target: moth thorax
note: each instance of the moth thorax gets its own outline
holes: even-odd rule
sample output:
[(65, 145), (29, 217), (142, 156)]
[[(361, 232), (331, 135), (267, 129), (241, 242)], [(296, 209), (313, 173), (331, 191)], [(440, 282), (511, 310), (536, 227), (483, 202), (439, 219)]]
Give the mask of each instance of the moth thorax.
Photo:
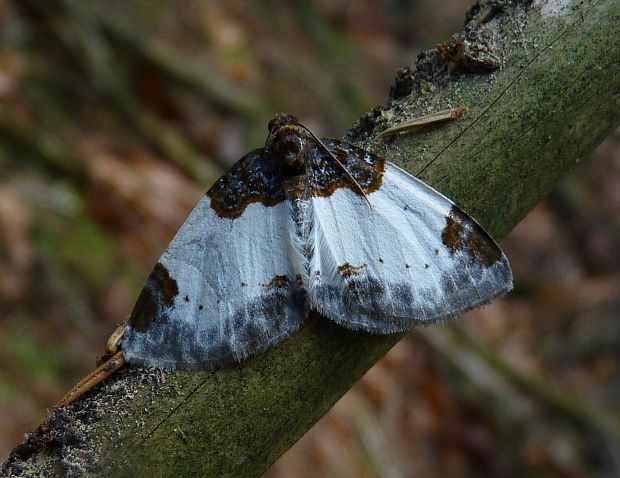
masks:
[(295, 130), (287, 128), (277, 134), (273, 143), (273, 149), (275, 154), (281, 162), (281, 166), (285, 172), (287, 176), (301, 174), (305, 172), (305, 159), (306, 139)]

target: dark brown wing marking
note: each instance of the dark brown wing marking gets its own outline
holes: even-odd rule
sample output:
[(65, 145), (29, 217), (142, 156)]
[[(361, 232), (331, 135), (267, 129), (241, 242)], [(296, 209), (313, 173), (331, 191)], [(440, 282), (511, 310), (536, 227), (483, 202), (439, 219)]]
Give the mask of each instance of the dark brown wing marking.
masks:
[(318, 144), (312, 144), (308, 157), (307, 169), (308, 179), (313, 191), (313, 196), (329, 196), (339, 188), (348, 188), (359, 195), (372, 193), (381, 186), (383, 174), (385, 170), (385, 160), (369, 152), (343, 141), (323, 137), (322, 143), (326, 146), (361, 187), (362, 191), (354, 184), (340, 165), (336, 164), (332, 158)]
[(268, 207), (274, 206), (286, 198), (283, 186), (283, 179), (280, 167), (274, 159), (265, 148), (259, 148), (249, 153), (241, 159), (223, 176), (212, 186), (206, 194), (211, 200), (211, 208), (222, 218), (234, 219), (241, 216), (248, 205), (257, 201)]
[(175, 278), (171, 277), (169, 271), (162, 264), (158, 262), (149, 276), (144, 287), (141, 292), (131, 314), (129, 321), (130, 326), (138, 332), (146, 332), (151, 326), (155, 320), (165, 320), (166, 316), (166, 310), (172, 306), (174, 302), (174, 298), (178, 295), (178, 286)]
[(454, 204), (446, 218), (446, 225), (442, 232), (442, 241), (449, 250), (453, 254), (461, 250), (467, 253), (473, 261), (482, 264), (487, 268), (490, 267), (502, 258), (502, 253), (498, 246), (493, 242), (488, 234), (473, 220), (459, 208)]

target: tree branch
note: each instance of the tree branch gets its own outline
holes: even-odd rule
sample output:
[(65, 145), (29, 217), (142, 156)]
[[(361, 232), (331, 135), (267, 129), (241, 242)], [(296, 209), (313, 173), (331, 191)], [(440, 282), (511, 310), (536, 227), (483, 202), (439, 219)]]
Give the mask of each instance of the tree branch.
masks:
[[(466, 30), (431, 52), (423, 53), (415, 66), (401, 71), (392, 92), (393, 100), (385, 107), (371, 111), (355, 125), (347, 137), (415, 174), (450, 197), (480, 221), (492, 234), (502, 238), (581, 158), (591, 151), (620, 121), (620, 4), (614, 0), (541, 0), (535, 2), (496, 0), (480, 2), (469, 10)], [(147, 370), (131, 366), (66, 409), (53, 411), (49, 420), (15, 451), (7, 464), (17, 476), (59, 476), (72, 473), (81, 476), (258, 476), (302, 435), (402, 336), (379, 336), (350, 332), (314, 314), (300, 332), (274, 349), (245, 363), (214, 373), (169, 373), (163, 385)], [(458, 121), (385, 142), (372, 139), (381, 130), (409, 118), (456, 106), (468, 106), (470, 113)]]

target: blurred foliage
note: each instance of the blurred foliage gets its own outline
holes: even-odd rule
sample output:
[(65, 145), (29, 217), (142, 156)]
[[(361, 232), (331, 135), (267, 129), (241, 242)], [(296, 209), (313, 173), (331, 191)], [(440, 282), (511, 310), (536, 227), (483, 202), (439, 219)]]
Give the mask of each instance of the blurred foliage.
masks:
[[(263, 144), (268, 119), (277, 111), (293, 112), (318, 133), (339, 137), (367, 108), (384, 101), (396, 69), (412, 63), (416, 54), (461, 28), (465, 0), (393, 0), (350, 2), (219, 2), (146, 0), (81, 2), (77, 0), (0, 0), (0, 404), (0, 452), (5, 456), (27, 428), (34, 428), (60, 394), (92, 368), (109, 332), (128, 315), (147, 272), (209, 183), (244, 153)], [(411, 334), (389, 353), (333, 410), (268, 472), (267, 476), (392, 477), (425, 476), (617, 476), (620, 472), (620, 435), (617, 412), (620, 401), (620, 254), (620, 134), (609, 139), (503, 242), (515, 270), (517, 288), (510, 297), (473, 312), (454, 326), (428, 328)]]

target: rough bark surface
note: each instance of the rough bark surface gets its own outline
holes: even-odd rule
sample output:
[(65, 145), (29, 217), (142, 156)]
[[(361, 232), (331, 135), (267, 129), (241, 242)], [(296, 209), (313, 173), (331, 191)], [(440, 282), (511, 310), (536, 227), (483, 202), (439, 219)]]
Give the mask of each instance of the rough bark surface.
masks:
[[(614, 0), (542, 0), (533, 2), (492, 0), (479, 2), (468, 11), (465, 30), (431, 51), (421, 53), (416, 64), (399, 72), (388, 105), (369, 112), (355, 124), (346, 137), (410, 171), (454, 200), (478, 220), (496, 237), (501, 238), (582, 158), (593, 149), (620, 121), (620, 3)], [(347, 331), (320, 317), (311, 316), (301, 331), (274, 349), (242, 364), (214, 373), (168, 373), (163, 379), (152, 371), (130, 366), (67, 408), (51, 412), (49, 420), (13, 451), (2, 472), (16, 476), (163, 476), (258, 476), (330, 409), (347, 390), (400, 339), (401, 335), (377, 336)], [(382, 130), (402, 121), (434, 111), (466, 105), (470, 112), (454, 123), (434, 126), (410, 135), (380, 141), (372, 138)]]

